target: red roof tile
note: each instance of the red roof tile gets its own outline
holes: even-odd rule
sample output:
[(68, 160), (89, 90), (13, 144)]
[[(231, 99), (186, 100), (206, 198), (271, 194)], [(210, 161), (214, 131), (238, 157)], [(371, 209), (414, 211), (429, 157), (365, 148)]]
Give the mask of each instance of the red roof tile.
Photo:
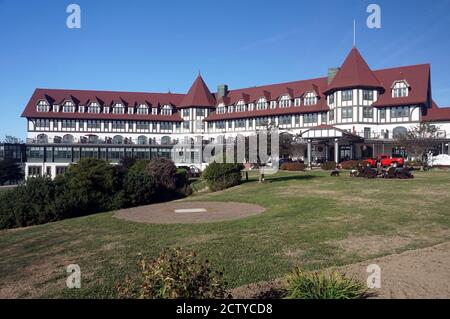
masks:
[(338, 89), (355, 88), (359, 87), (372, 88), (383, 88), (380, 82), (375, 75), (371, 70), (357, 49), (353, 47), (340, 69), (328, 87), (326, 92), (330, 92)]
[(149, 104), (154, 105), (162, 104), (160, 105), (170, 104), (175, 105), (179, 104), (184, 96), (183, 94), (163, 93), (120, 92), (106, 91), (72, 90), (48, 89), (36, 89), (29, 101), (21, 117), (34, 118), (53, 118), (76, 119), (98, 119), (121, 120), (131, 119), (138, 120), (173, 121), (182, 121), (180, 115), (176, 112), (171, 115), (157, 115), (147, 114), (149, 115), (131, 114), (93, 113), (72, 113), (54, 112), (50, 111), (45, 113), (37, 112), (37, 105), (40, 100), (47, 100), (50, 105), (68, 99), (72, 96), (85, 103), (94, 101), (99, 102), (100, 105), (109, 106), (115, 101), (127, 102), (134, 101), (145, 101)]
[(423, 115), (422, 119), (425, 121), (435, 122), (444, 121), (449, 121), (450, 119), (450, 107), (438, 107), (436, 103), (433, 100), (431, 108), (426, 109), (426, 111)]
[[(400, 67), (374, 71), (374, 73), (381, 82), (384, 88), (384, 92), (381, 93), (377, 101), (372, 105), (375, 107), (398, 106), (403, 105), (426, 104), (429, 98), (430, 76), (430, 64), (422, 64), (419, 65)], [(404, 80), (410, 85), (408, 97), (393, 98), (391, 88), (394, 82)]]
[(178, 106), (179, 108), (194, 107), (192, 106), (203, 107), (215, 107), (216, 103), (215, 97), (211, 93), (202, 78), (200, 74), (199, 74), (190, 89), (181, 102)]

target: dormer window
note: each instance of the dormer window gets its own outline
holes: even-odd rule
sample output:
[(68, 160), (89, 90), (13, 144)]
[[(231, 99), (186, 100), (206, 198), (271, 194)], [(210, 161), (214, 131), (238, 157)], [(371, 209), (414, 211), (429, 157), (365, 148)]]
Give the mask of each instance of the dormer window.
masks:
[(396, 82), (395, 82), (392, 88), (392, 97), (396, 98), (407, 97), (409, 92), (409, 85), (404, 81), (398, 81)]
[(267, 109), (267, 102), (265, 98), (261, 98), (257, 100), (256, 109), (258, 110), (262, 110)]
[(148, 108), (145, 104), (141, 104), (137, 109), (137, 114), (142, 115), (147, 115), (148, 113)]
[(306, 106), (313, 105), (317, 104), (317, 98), (314, 92), (307, 92), (304, 97), (303, 100), (304, 105)]
[(222, 104), (221, 103), (218, 107), (216, 112), (218, 113), (216, 114), (222, 114), (226, 113), (226, 109), (224, 105)]
[(62, 112), (67, 113), (74, 113), (75, 111), (75, 106), (73, 102), (71, 101), (66, 101), (63, 105)]
[(287, 95), (285, 95), (280, 98), (280, 102), (279, 107), (282, 108), (289, 108), (291, 105), (291, 100), (289, 96)]
[(87, 113), (100, 113), (100, 107), (98, 103), (97, 102), (93, 102), (88, 106)]
[(165, 105), (162, 107), (161, 114), (164, 115), (172, 115), (172, 107), (169, 105)]
[(228, 106), (227, 111), (228, 113), (232, 113), (234, 109), (234, 107), (235, 106), (232, 105)]
[(125, 112), (125, 108), (121, 103), (117, 103), (113, 106), (112, 113), (115, 114), (124, 114)]
[(301, 99), (300, 98), (296, 98), (294, 101), (294, 106), (300, 106), (301, 104)]
[(38, 105), (37, 106), (37, 111), (40, 112), (49, 112), (50, 108), (50, 106), (48, 102), (44, 101), (39, 101)]
[(270, 109), (275, 109), (277, 105), (277, 101), (271, 101), (270, 104)]
[(236, 105), (235, 111), (238, 112), (244, 112), (246, 111), (246, 107), (245, 102), (241, 100), (242, 101), (239, 101)]
[[(155, 107), (153, 108), (152, 109), (152, 115), (157, 115), (158, 113), (158, 109), (159, 108)], [(183, 111), (183, 116), (185, 116), (184, 113)]]

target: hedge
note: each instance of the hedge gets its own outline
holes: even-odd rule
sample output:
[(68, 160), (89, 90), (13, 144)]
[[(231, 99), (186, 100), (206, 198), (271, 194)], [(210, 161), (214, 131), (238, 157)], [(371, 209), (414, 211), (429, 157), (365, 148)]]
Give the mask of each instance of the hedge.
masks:
[(216, 191), (225, 189), (240, 184), (241, 180), (241, 171), (244, 167), (240, 164), (224, 163), (219, 163), (213, 162), (207, 166), (203, 173), (203, 177), (207, 182), (208, 186), (211, 191)]

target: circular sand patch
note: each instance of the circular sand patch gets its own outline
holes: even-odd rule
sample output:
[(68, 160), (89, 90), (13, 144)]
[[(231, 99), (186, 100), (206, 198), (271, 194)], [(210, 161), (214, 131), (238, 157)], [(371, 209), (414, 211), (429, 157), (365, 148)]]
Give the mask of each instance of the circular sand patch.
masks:
[(114, 217), (121, 219), (137, 222), (156, 224), (192, 224), (216, 222), (239, 219), (259, 214), (264, 212), (265, 208), (261, 206), (253, 204), (228, 202), (204, 202), (182, 201), (180, 202), (172, 202), (143, 206), (120, 210), (114, 214)]

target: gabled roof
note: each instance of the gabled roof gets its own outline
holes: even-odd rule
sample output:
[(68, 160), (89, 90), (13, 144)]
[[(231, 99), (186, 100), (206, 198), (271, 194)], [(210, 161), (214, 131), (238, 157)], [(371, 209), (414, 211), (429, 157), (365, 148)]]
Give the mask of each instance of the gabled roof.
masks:
[(216, 102), (215, 98), (211, 93), (209, 89), (202, 78), (200, 74), (199, 74), (190, 89), (181, 102), (178, 106), (179, 108), (194, 107), (216, 107)]
[(423, 121), (437, 122), (442, 121), (449, 121), (450, 119), (450, 107), (438, 107), (436, 103), (433, 100), (431, 107), (427, 109), (425, 109), (422, 118)]
[[(430, 77), (430, 64), (420, 64), (422, 65), (417, 65), (393, 68), (374, 71), (374, 73), (383, 85), (385, 90), (379, 96), (377, 101), (372, 105), (375, 107), (382, 107), (421, 104), (427, 104), (429, 99)], [(408, 97), (398, 97), (396, 98), (392, 97), (392, 84), (397, 81), (406, 81), (410, 87), (409, 88)]]
[(383, 88), (380, 82), (375, 75), (371, 70), (355, 46), (354, 46), (345, 60), (341, 68), (331, 82), (326, 91), (329, 92), (341, 89), (362, 87), (367, 88)]

